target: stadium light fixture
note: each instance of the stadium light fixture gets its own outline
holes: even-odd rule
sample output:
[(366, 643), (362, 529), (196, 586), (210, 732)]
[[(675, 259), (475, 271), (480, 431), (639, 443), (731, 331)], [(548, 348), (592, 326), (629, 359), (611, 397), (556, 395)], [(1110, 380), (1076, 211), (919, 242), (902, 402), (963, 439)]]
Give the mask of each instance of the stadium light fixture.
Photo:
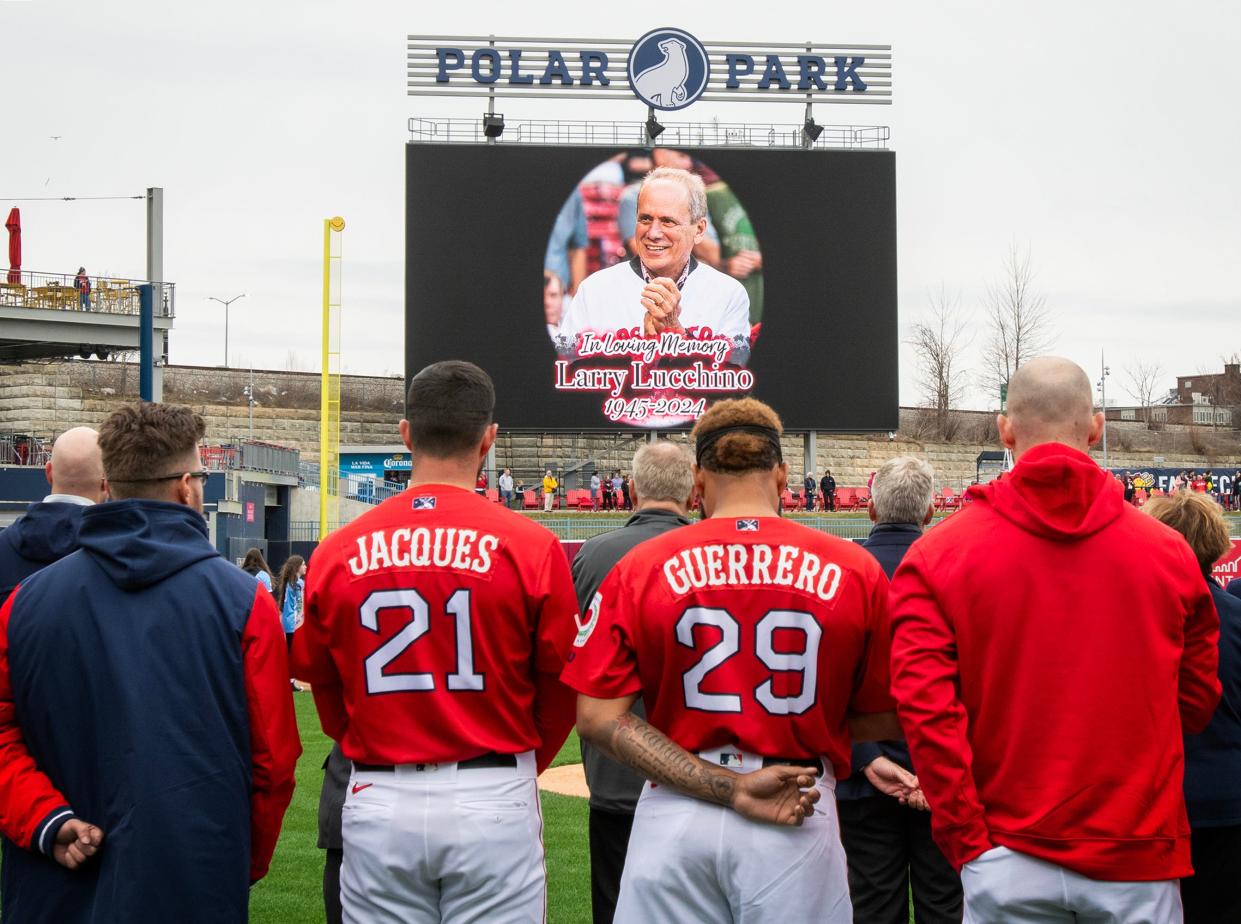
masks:
[(505, 126), (504, 115), (492, 112), (488, 112), (483, 114), (483, 128), (485, 137), (491, 139), (495, 139), (499, 137), (503, 134)]
[(665, 131), (665, 126), (661, 125), (656, 119), (654, 106), (648, 107), (648, 117), (645, 123), (646, 134), (648, 145), (653, 143), (656, 138)]

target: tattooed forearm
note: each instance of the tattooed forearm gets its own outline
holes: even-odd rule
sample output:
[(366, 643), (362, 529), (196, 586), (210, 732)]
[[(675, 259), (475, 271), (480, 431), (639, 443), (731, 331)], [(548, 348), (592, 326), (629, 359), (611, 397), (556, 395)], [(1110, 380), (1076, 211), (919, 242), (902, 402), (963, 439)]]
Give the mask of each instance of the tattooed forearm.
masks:
[(721, 768), (715, 768), (683, 749), (657, 729), (632, 713), (626, 713), (610, 723), (603, 734), (595, 742), (611, 757), (630, 766), (653, 782), (674, 788), (697, 798), (727, 806), (731, 804), (734, 794), (735, 774)]

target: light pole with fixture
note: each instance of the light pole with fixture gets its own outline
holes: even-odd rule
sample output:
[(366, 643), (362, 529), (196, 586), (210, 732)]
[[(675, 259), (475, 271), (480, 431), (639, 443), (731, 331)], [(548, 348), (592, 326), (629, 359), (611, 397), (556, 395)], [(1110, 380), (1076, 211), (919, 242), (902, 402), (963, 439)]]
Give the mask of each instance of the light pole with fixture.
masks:
[(1103, 468), (1108, 469), (1107, 420), (1106, 415), (1107, 410), (1106, 399), (1106, 379), (1110, 374), (1110, 370), (1105, 361), (1104, 353), (1101, 349), (1101, 376), (1097, 383), (1101, 396), (1101, 407), (1104, 419), (1102, 441)]
[(243, 293), (226, 300), (215, 297), (208, 297), (208, 300), (215, 301), (225, 306), (225, 358), (224, 367), (228, 369), (228, 310), (230, 305), (234, 302), (247, 296)]

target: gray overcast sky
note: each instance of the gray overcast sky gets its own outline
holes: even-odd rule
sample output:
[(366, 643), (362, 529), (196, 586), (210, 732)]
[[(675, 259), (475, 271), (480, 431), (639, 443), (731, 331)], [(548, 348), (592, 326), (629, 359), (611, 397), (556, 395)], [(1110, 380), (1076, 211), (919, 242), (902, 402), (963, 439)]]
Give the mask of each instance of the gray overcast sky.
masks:
[[(156, 185), (166, 188), (166, 274), (178, 287), (178, 316), (171, 347), (174, 363), (219, 364), (223, 357), (222, 308), (206, 298), (247, 293), (230, 314), (232, 364), (318, 369), (322, 218), (345, 216), (344, 365), (355, 373), (399, 373), (403, 366), (403, 148), (409, 116), (475, 116), (483, 100), (407, 98), (404, 91), (406, 33), (635, 37), (656, 26), (676, 25), (703, 39), (891, 43), (894, 47), (894, 106), (819, 106), (820, 122), (891, 125), (898, 175), (899, 286), (902, 338), (941, 284), (976, 310), (1011, 241), (1030, 248), (1039, 287), (1058, 321), (1057, 350), (1096, 371), (1103, 345), (1113, 370), (1109, 398), (1125, 399), (1123, 366), (1135, 359), (1161, 363), (1168, 376), (1218, 369), (1221, 354), (1241, 349), (1241, 4), (1228, 0), (1178, 4), (1147, 2), (888, 2), (772, 5), (730, 2), (684, 4), (674, 15), (619, 4), (314, 2), (181, 4), (132, 0), (0, 0), (8, 116), (0, 149), (0, 205), (7, 215), (9, 196), (130, 195)], [(25, 269), (142, 277), (145, 268), (143, 202), (21, 203)], [(508, 100), (501, 107), (508, 117), (641, 120), (642, 105)], [(677, 120), (798, 122), (797, 105), (698, 103)], [(902, 345), (902, 402), (915, 400), (912, 352)]]

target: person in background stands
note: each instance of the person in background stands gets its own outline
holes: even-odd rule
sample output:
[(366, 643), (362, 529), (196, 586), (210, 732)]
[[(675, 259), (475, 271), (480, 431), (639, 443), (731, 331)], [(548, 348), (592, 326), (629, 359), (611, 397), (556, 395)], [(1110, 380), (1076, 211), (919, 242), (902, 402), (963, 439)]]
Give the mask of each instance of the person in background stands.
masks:
[[(915, 918), (919, 924), (946, 924), (962, 920), (962, 891), (959, 877), (931, 838), (931, 819), (921, 798), (904, 803), (892, 795), (892, 777), (903, 778), (907, 788), (918, 788), (907, 745), (901, 739), (853, 745), (851, 776), (836, 785), (841, 831), (848, 862), (850, 888), (855, 920), (872, 924), (908, 924), (911, 891)], [(934, 471), (927, 462), (911, 457), (898, 457), (883, 464), (876, 475), (867, 512), (875, 525), (864, 545), (891, 578), (911, 545), (920, 537), (933, 516)]]
[(601, 480), (598, 471), (594, 471), (591, 476), (590, 483), (590, 494), (592, 510), (596, 511), (599, 510)]
[(830, 470), (826, 470), (820, 484), (823, 506), (825, 511), (835, 511), (835, 506), (836, 482)]
[(1184, 788), (1191, 835), (1193, 875), (1180, 881), (1185, 924), (1212, 924), (1241, 921), (1241, 792), (1236, 785), (1241, 776), (1241, 601), (1227, 594), (1210, 576), (1212, 566), (1230, 547), (1229, 528), (1216, 502), (1197, 494), (1183, 493), (1170, 497), (1153, 498), (1143, 510), (1183, 535), (1193, 550), (1220, 619), (1219, 676), (1223, 690), (1221, 701), (1205, 731), (1185, 736)]
[(614, 472), (611, 480), (613, 492), (613, 499), (614, 509), (624, 509), (622, 506), (622, 497), (623, 499), (622, 488), (623, 480), (619, 472)]
[(606, 511), (615, 509), (615, 504), (612, 478), (609, 476), (604, 476), (601, 483), (602, 510)]
[(559, 485), (558, 481), (554, 476), (551, 469), (547, 469), (542, 482), (542, 487), (544, 498), (544, 512), (552, 512), (556, 492)]
[[(646, 540), (681, 526), (689, 525), (688, 506), (693, 489), (692, 460), (687, 451), (673, 443), (662, 441), (641, 447), (633, 458), (635, 511), (622, 528), (592, 538), (583, 545), (574, 558), (571, 569), (580, 612), (587, 613), (593, 599), (607, 574), (631, 549)], [(590, 792), (589, 831), (593, 924), (612, 924), (634, 814), (644, 779), (629, 768), (609, 759), (583, 739), (581, 748), (586, 778)], [(646, 718), (641, 699), (632, 707), (635, 715)]]
[(623, 500), (623, 509), (627, 511), (633, 509), (633, 504), (631, 496), (630, 482), (630, 478), (622, 472), (620, 476), (621, 482), (621, 493)]
[(78, 427), (64, 432), (54, 442), (50, 461), (45, 465), (45, 476), (52, 491), (40, 502), (31, 504), (24, 515), (0, 533), (0, 603), (28, 576), (77, 549), (78, 526), (84, 509), (105, 500), (108, 492), (96, 431), (87, 427)]
[(480, 470), (475, 483), (475, 493), (482, 497), (485, 497), (489, 485), (488, 481), (488, 477), (485, 471)]
[(498, 479), (498, 485), (501, 503), (507, 508), (512, 508), (514, 496), (514, 480), (510, 469), (505, 468)]
[[(286, 652), (290, 652), (294, 634), (303, 621), (303, 596), (304, 580), (307, 569), (305, 561), (301, 556), (293, 555), (286, 560), (280, 571), (275, 591), (275, 595), (281, 606), (281, 621), (286, 641)], [(291, 689), (295, 692), (300, 692), (304, 689), (290, 676)]]
[(258, 548), (251, 548), (247, 552), (241, 566), (242, 570), (254, 577), (269, 593), (273, 593), (272, 572), (262, 553)]
[(90, 279), (86, 272), (84, 267), (80, 267), (75, 279), (74, 284), (75, 289), (78, 293), (79, 303), (80, 310), (91, 310), (91, 295), (92, 287)]
[(812, 472), (808, 471), (805, 476), (803, 484), (804, 490), (804, 509), (812, 512), (815, 508), (815, 503), (816, 481)]

